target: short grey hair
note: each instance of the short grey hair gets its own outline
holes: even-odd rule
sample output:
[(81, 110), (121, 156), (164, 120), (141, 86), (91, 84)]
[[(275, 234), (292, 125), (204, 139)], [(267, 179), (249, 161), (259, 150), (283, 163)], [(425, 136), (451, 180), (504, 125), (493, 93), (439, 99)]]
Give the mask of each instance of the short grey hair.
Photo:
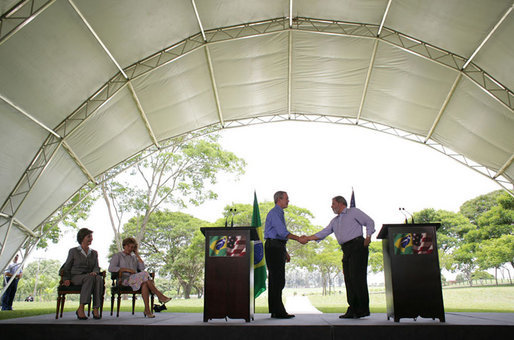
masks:
[(277, 191), (274, 195), (274, 201), (275, 205), (278, 201), (278, 200), (283, 198), (284, 194), (286, 194), (286, 192), (284, 191)]
[(339, 203), (341, 203), (345, 205), (346, 206), (347, 206), (347, 202), (345, 198), (342, 196), (336, 196), (332, 199)]

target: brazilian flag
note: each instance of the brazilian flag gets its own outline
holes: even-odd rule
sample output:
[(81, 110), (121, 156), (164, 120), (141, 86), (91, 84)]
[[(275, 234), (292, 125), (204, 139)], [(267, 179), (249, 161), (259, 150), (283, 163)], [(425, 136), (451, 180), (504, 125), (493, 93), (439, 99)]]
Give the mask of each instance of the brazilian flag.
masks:
[(226, 256), (227, 254), (227, 237), (225, 236), (210, 236), (209, 242), (210, 242), (209, 256)]
[(254, 242), (254, 297), (256, 298), (262, 293), (266, 290), (266, 280), (267, 276), (263, 242), (264, 237), (264, 233), (260, 217), (260, 213), (257, 198), (255, 190), (254, 193), (254, 198), (252, 220), (252, 226), (257, 228), (257, 232), (260, 240)]
[(394, 253), (403, 255), (406, 254), (413, 254), (413, 237), (412, 233), (398, 233), (394, 235)]

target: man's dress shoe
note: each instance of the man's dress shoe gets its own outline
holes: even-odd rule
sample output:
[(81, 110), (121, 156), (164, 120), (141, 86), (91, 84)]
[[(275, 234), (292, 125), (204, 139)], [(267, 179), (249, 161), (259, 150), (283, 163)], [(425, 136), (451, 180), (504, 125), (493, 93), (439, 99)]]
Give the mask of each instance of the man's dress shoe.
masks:
[(278, 314), (272, 313), (271, 316), (271, 318), (284, 319), (288, 319), (293, 318), (296, 316), (292, 314)]

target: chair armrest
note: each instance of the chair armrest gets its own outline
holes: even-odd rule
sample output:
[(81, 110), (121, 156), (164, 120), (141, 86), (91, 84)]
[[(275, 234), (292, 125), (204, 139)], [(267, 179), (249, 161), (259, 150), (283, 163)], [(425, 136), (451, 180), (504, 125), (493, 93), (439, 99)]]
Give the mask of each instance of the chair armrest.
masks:
[(133, 273), (131, 271), (127, 269), (121, 268), (118, 272), (119, 276), (120, 275), (125, 272), (129, 273)]
[(59, 273), (59, 286), (62, 286), (64, 282), (64, 274), (62, 270), (60, 268)]
[(111, 272), (111, 278), (113, 282), (113, 286), (121, 286), (122, 284), (121, 280), (123, 272), (124, 273), (128, 273), (132, 274), (132, 272), (126, 269), (121, 269), (117, 272)]

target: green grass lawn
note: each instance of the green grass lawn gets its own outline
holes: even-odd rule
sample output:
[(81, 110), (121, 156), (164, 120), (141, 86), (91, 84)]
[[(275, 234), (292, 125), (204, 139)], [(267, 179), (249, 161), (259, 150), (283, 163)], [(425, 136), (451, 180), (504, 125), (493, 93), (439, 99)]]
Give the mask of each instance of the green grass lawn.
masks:
[[(443, 290), (445, 312), (499, 312), (514, 313), (514, 286), (489, 286), (485, 287), (444, 288)], [(322, 296), (320, 288), (285, 288), (284, 293), (285, 300), (289, 296), (308, 296), (311, 302), (316, 308), (325, 313), (343, 313), (347, 307), (344, 288), (337, 288), (335, 294), (328, 296)], [(14, 318), (45, 314), (55, 314), (56, 302), (15, 302), (13, 306), (14, 310), (0, 312), (0, 320)], [(187, 300), (183, 299), (175, 299), (168, 303), (166, 312), (179, 313), (203, 313), (203, 299), (193, 298)], [(370, 287), (370, 308), (372, 313), (386, 313), (385, 295), (383, 287)], [(256, 299), (256, 313), (267, 313), (267, 296), (266, 292)], [(65, 312), (71, 312), (77, 309), (78, 301), (67, 300), (65, 306)], [(120, 311), (131, 312), (131, 300), (123, 300)], [(110, 297), (106, 297), (104, 305), (104, 316), (110, 316)], [(139, 298), (136, 303), (136, 313), (143, 313), (143, 302)]]
[[(447, 288), (443, 289), (443, 299), (445, 312), (497, 312), (514, 313), (514, 286), (488, 286), (486, 287), (477, 287)], [(309, 295), (310, 301), (316, 308), (325, 313), (342, 313), (346, 311), (347, 305), (344, 290), (342, 293), (329, 296), (313, 295)], [(386, 309), (385, 292), (381, 289), (377, 289), (370, 288), (370, 309), (371, 313), (385, 313)]]

